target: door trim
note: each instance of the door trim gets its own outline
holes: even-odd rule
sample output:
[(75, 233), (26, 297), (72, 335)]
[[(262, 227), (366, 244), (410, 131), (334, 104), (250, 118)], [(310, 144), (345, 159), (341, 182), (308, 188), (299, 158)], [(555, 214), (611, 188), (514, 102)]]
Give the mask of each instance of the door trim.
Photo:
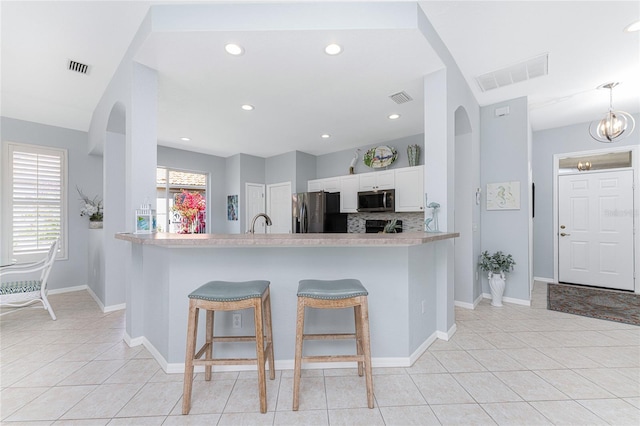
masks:
[(640, 209), (640, 147), (636, 146), (621, 146), (621, 147), (582, 151), (554, 154), (553, 159), (553, 198), (552, 202), (553, 226), (553, 251), (554, 273), (554, 282), (558, 283), (559, 275), (559, 264), (558, 259), (559, 235), (558, 210), (559, 206), (558, 193), (558, 186), (559, 164), (560, 159), (568, 157), (573, 157), (585, 155), (602, 154), (618, 152), (631, 151), (632, 155), (633, 184), (634, 210), (634, 249), (635, 253), (634, 272), (634, 292), (640, 295), (640, 285), (638, 285), (640, 270), (640, 216), (637, 214)]

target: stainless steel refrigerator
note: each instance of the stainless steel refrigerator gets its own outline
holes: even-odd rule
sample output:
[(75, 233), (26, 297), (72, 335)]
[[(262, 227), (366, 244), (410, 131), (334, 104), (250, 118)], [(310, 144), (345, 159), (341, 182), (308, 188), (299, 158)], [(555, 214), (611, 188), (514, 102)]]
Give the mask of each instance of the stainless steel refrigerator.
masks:
[(292, 207), (293, 205), (292, 218), (293, 221), (292, 226), (293, 233), (347, 233), (347, 214), (340, 213), (340, 193), (330, 193), (322, 191), (320, 192), (310, 192), (293, 194)]

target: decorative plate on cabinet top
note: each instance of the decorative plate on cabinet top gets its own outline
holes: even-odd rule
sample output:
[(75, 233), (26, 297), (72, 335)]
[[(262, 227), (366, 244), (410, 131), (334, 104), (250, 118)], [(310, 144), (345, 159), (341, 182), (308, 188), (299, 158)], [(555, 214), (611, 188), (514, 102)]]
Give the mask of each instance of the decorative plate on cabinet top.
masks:
[(397, 152), (395, 148), (384, 145), (369, 149), (364, 155), (363, 160), (364, 164), (369, 167), (374, 168), (381, 168), (386, 167), (392, 164), (397, 158)]

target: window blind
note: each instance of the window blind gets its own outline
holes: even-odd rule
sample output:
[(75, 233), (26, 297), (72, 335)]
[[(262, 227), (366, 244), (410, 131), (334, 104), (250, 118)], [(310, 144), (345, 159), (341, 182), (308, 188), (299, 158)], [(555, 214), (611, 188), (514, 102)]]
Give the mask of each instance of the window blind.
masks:
[(48, 250), (53, 240), (62, 234), (64, 189), (64, 151), (38, 149), (30, 146), (12, 145), (10, 151), (12, 165), (11, 169), (12, 215), (12, 250), (14, 255), (44, 252)]

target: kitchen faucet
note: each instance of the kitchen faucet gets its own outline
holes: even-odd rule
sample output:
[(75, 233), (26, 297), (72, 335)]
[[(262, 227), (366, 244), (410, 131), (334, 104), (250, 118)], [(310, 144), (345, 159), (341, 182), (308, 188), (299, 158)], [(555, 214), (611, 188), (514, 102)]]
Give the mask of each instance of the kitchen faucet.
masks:
[(272, 226), (272, 222), (269, 216), (265, 213), (259, 213), (252, 218), (250, 229), (246, 232), (254, 235), (255, 231), (255, 224), (258, 218), (260, 217), (264, 217), (266, 222), (267, 227), (268, 226)]

